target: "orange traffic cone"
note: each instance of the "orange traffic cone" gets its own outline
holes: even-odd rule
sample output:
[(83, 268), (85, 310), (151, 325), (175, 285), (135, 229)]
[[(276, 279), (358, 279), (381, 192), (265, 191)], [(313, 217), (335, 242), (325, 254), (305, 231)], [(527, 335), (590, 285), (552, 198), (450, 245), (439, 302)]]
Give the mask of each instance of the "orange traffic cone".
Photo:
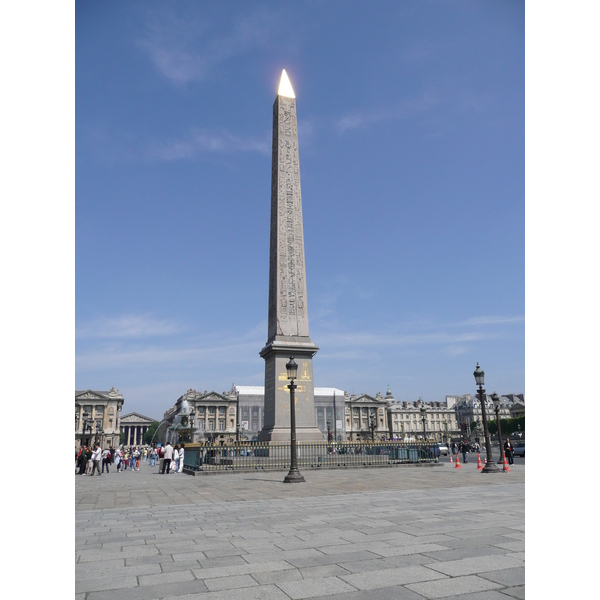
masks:
[(459, 461), (459, 458), (458, 453), (456, 456), (457, 458), (455, 466), (456, 469), (458, 469), (462, 468)]
[(478, 470), (482, 470), (483, 468), (480, 458), (480, 454), (478, 454), (478, 458), (477, 467)]
[(452, 455), (450, 455), (450, 464), (454, 463), (453, 462)]
[(506, 458), (505, 453), (503, 453), (503, 472), (510, 472), (510, 468), (509, 470), (508, 465)]

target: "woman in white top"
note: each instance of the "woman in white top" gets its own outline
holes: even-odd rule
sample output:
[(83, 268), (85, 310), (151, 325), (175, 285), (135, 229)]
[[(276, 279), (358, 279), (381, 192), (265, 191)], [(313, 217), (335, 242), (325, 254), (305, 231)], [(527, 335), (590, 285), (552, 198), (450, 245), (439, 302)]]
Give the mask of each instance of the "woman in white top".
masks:
[(176, 472), (178, 468), (179, 462), (179, 455), (178, 448), (176, 445), (173, 451), (173, 455), (172, 462), (170, 466), (170, 472)]
[(179, 465), (178, 472), (181, 473), (183, 469), (184, 463), (184, 444), (181, 444), (181, 446), (179, 449)]

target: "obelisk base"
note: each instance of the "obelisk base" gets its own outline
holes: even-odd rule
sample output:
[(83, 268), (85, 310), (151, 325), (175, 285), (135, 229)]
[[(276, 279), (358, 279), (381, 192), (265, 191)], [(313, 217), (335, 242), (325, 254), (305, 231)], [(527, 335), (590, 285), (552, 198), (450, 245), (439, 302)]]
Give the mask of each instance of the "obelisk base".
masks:
[(324, 434), (317, 428), (314, 401), (314, 391), (312, 358), (319, 348), (307, 337), (302, 336), (278, 336), (267, 344), (260, 354), (265, 359), (265, 377), (264, 426), (258, 437), (260, 442), (282, 442), (287, 443), (291, 442), (290, 419), (290, 394), (287, 376), (286, 365), (292, 355), (298, 365), (298, 377), (296, 381), (295, 403), (296, 436), (297, 442), (310, 441), (324, 441)]

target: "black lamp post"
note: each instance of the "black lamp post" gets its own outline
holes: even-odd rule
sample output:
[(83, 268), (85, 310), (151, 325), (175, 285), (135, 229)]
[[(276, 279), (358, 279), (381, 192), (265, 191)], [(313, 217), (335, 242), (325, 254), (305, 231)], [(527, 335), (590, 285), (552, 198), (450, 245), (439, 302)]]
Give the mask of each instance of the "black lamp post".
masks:
[(331, 429), (331, 424), (329, 420), (327, 422), (327, 438), (328, 442), (331, 442), (333, 438), (333, 435)]
[(104, 431), (102, 427), (98, 428), (97, 427), (96, 436), (96, 443), (99, 443), (102, 448), (103, 444)]
[(194, 439), (195, 424), (196, 426), (195, 420), (196, 414), (193, 408), (191, 412), (190, 410), (189, 421), (189, 434), (187, 437), (189, 442), (193, 443)]
[(481, 405), (482, 417), (486, 447), (487, 464), (483, 467), (482, 472), (489, 473), (494, 473), (501, 472), (493, 461), (491, 448), (491, 444), (487, 422), (485, 403), (485, 391), (483, 387), (484, 381), (484, 372), (477, 363), (476, 369), (473, 374), (475, 378), (478, 389), (478, 393)]
[[(89, 447), (90, 443), (90, 438), (92, 430), (91, 422), (89, 420), (89, 413), (85, 412), (83, 414), (83, 419), (82, 436), (85, 441), (84, 445)], [(89, 432), (89, 436), (86, 438), (85, 436), (86, 432)]]
[(374, 442), (374, 432), (376, 428), (376, 419), (374, 414), (370, 414), (370, 423), (369, 427), (371, 431), (371, 436), (373, 444)]
[(236, 426), (236, 441), (239, 442), (240, 440), (241, 424), (238, 422)]
[(420, 409), (422, 422), (423, 426), (423, 435), (424, 441), (426, 438), (426, 412), (427, 410), (423, 403)]
[(444, 431), (445, 431), (444, 436), (444, 440), (447, 444), (448, 442), (448, 423), (447, 419), (444, 419)]
[(289, 473), (284, 479), (284, 483), (299, 483), (305, 481), (304, 477), (299, 473), (297, 462), (296, 431), (295, 418), (295, 390), (297, 386), (294, 382), (297, 376), (297, 372), (298, 366), (293, 357), (290, 357), (290, 361), (286, 364), (287, 376), (290, 381), (288, 388), (290, 391), (290, 417), (291, 439), (291, 461)]
[(499, 414), (500, 405), (499, 404), (499, 397), (495, 391), (491, 396), (495, 411), (498, 431), (498, 440), (499, 444), (500, 456), (498, 464), (503, 464), (503, 448), (502, 441), (501, 428)]

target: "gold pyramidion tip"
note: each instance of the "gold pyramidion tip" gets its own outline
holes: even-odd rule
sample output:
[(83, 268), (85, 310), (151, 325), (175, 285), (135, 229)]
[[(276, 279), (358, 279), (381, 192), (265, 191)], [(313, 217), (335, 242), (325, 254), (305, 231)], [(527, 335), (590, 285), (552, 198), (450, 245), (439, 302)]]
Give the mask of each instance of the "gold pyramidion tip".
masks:
[(279, 86), (278, 93), (279, 96), (283, 96), (291, 98), (295, 98), (295, 95), (289, 79), (285, 69), (282, 72), (282, 74)]

